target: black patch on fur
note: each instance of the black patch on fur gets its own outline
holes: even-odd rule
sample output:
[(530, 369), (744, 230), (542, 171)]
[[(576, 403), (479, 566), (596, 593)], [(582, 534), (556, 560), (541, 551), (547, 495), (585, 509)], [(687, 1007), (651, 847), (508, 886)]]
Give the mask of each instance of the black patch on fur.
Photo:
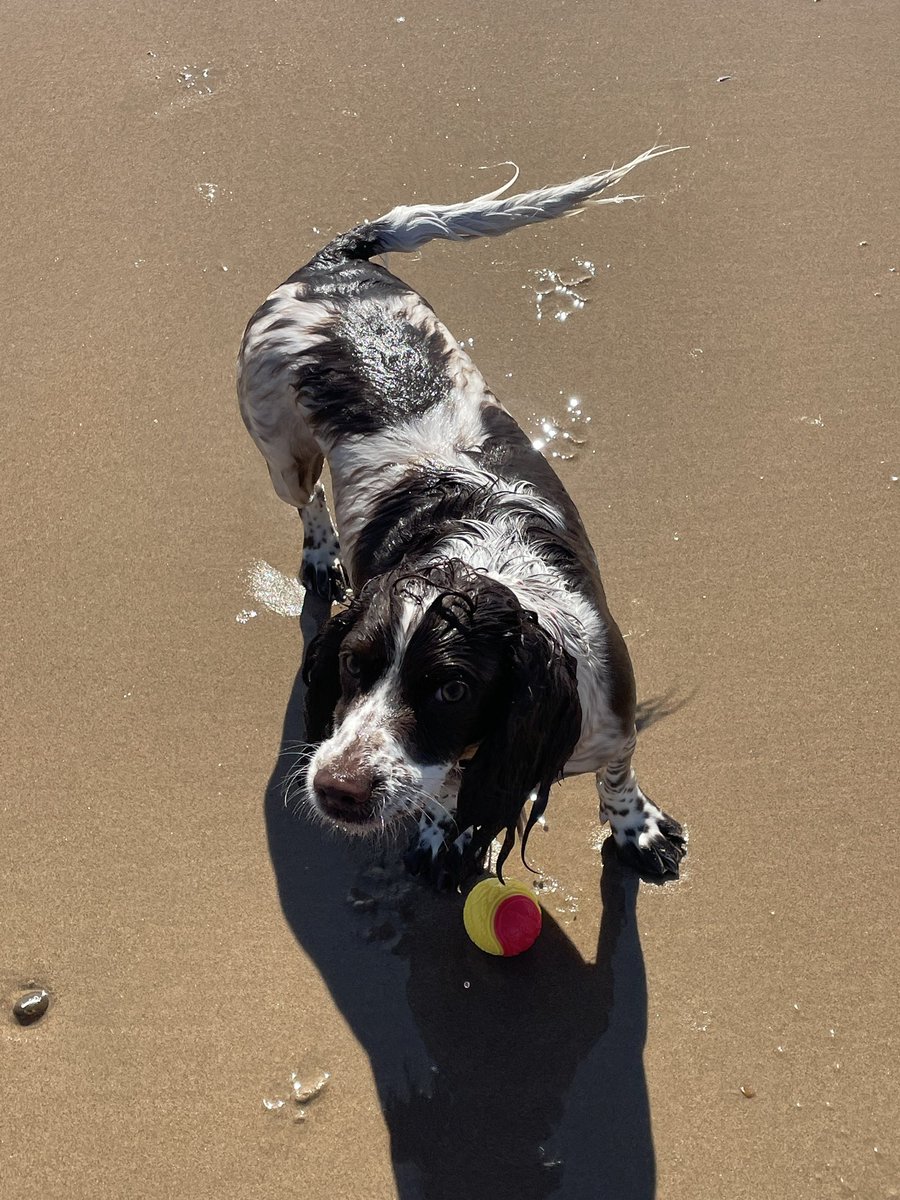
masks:
[[(395, 312), (398, 298), (431, 309), (425, 300), (385, 268), (365, 260), (368, 253), (378, 253), (371, 240), (365, 241), (363, 227), (337, 238), (284, 282), (297, 284), (301, 301), (329, 303), (340, 314), (335, 324), (326, 320), (321, 331), (328, 338), (296, 361), (295, 383), (310, 413), (311, 423), (329, 435), (373, 433), (407, 417), (418, 415), (448, 396), (450, 385), (447, 375), (447, 349), (443, 334), (431, 334)], [(284, 301), (276, 296), (266, 301), (249, 322), (256, 325)], [(292, 325), (290, 318), (275, 321), (270, 333)]]
[(294, 384), (307, 409), (313, 428), (324, 430), (329, 436), (370, 434), (424, 413), (449, 395), (446, 345), (442, 336), (428, 331), (375, 303), (361, 300), (349, 302), (336, 325), (328, 329), (328, 339), (297, 361)]
[(341, 234), (315, 255), (308, 267), (316, 267), (337, 265), (341, 266), (355, 260), (366, 260), (383, 252), (383, 248), (370, 225), (364, 224)]
[(335, 712), (341, 698), (342, 691), (339, 664), (340, 648), (347, 634), (361, 617), (362, 611), (358, 605), (352, 605), (346, 610), (339, 613), (326, 622), (321, 631), (310, 644), (304, 657), (303, 680), (307, 686), (305, 710), (305, 728), (308, 742), (314, 745), (324, 741), (332, 731)]
[(266, 327), (265, 334), (267, 338), (272, 334), (281, 330), (286, 329), (295, 330), (297, 323), (295, 316), (284, 316), (276, 320)]
[(354, 577), (363, 582), (396, 568), (405, 561), (423, 561), (438, 542), (452, 535), (464, 520), (483, 519), (488, 495), (486, 489), (461, 480), (450, 471), (424, 468), (414, 471), (392, 492), (381, 499), (356, 541), (354, 553)]

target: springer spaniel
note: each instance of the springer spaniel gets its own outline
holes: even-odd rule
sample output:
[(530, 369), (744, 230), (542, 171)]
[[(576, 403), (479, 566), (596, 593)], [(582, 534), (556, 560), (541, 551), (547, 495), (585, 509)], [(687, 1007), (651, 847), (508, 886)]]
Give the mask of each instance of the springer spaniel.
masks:
[[(435, 238), (457, 240), (500, 235), (518, 226), (553, 219), (595, 200), (599, 193), (666, 148), (654, 148), (624, 166), (504, 199), (505, 187), (463, 204), (401, 206), (334, 239), (270, 295), (247, 324), (238, 361), (238, 390), (244, 423), (265, 458), (276, 493), (301, 513), (304, 529), (302, 583), (328, 600), (345, 603), (310, 646), (306, 662), (308, 759), (298, 777), (311, 811), (353, 834), (378, 833), (414, 813), (420, 820), (406, 859), (409, 869), (451, 887), (483, 864), (494, 838), (503, 833), (498, 875), (518, 833), (523, 841), (545, 808), (551, 786), (563, 776), (595, 771), (603, 821), (608, 820), (621, 857), (645, 873), (676, 876), (686, 846), (682, 828), (641, 791), (631, 764), (635, 746), (635, 684), (626, 645), (608, 609), (595, 556), (575, 506), (548, 462), (489, 389), (477, 367), (420, 295), (371, 258), (414, 250)], [(326, 458), (331, 472), (337, 531), (333, 527), (320, 477)]]

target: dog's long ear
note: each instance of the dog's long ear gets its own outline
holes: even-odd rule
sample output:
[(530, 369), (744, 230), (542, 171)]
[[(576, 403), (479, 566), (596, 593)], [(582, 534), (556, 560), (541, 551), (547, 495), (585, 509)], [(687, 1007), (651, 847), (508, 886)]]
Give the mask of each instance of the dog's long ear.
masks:
[(306, 649), (303, 661), (302, 674), (306, 689), (305, 708), (306, 740), (311, 744), (316, 744), (324, 740), (330, 733), (335, 709), (340, 699), (341, 693), (339, 654), (341, 645), (346, 635), (358, 619), (359, 613), (351, 608), (332, 616)]
[(457, 825), (461, 831), (473, 828), (472, 855), (480, 857), (500, 830), (508, 832), (497, 867), (498, 875), (515, 839), (516, 824), (528, 796), (536, 789), (540, 801), (559, 778), (581, 734), (581, 708), (578, 696), (575, 661), (560, 644), (540, 627), (533, 613), (522, 612), (519, 631), (509, 637), (506, 693), (497, 709), (497, 723), (482, 741), (473, 759), (465, 766), (458, 798)]

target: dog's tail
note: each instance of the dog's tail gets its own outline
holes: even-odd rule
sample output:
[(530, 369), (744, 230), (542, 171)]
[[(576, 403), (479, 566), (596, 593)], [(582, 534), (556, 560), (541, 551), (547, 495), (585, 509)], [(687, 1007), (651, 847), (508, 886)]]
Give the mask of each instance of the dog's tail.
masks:
[(448, 205), (398, 206), (376, 219), (339, 236), (315, 256), (311, 265), (349, 259), (365, 259), (392, 252), (412, 252), (433, 239), (464, 240), (502, 235), (515, 228), (572, 214), (586, 203), (619, 203), (642, 198), (636, 195), (600, 197), (600, 193), (617, 183), (634, 168), (654, 158), (684, 147), (654, 147), (624, 165), (582, 177), (566, 184), (500, 198), (518, 178), (518, 169), (511, 182), (496, 190), (466, 202)]

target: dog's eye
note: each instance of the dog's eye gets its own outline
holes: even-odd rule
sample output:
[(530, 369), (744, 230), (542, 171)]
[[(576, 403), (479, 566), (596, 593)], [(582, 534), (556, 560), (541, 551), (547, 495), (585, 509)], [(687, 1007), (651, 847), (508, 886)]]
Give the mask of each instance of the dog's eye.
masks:
[(458, 703), (468, 696), (470, 690), (468, 685), (461, 680), (450, 680), (441, 686), (436, 693), (436, 697), (440, 702), (453, 704)]
[(341, 661), (343, 668), (349, 676), (356, 678), (361, 674), (362, 666), (362, 662), (358, 655), (351, 653), (343, 655)]

